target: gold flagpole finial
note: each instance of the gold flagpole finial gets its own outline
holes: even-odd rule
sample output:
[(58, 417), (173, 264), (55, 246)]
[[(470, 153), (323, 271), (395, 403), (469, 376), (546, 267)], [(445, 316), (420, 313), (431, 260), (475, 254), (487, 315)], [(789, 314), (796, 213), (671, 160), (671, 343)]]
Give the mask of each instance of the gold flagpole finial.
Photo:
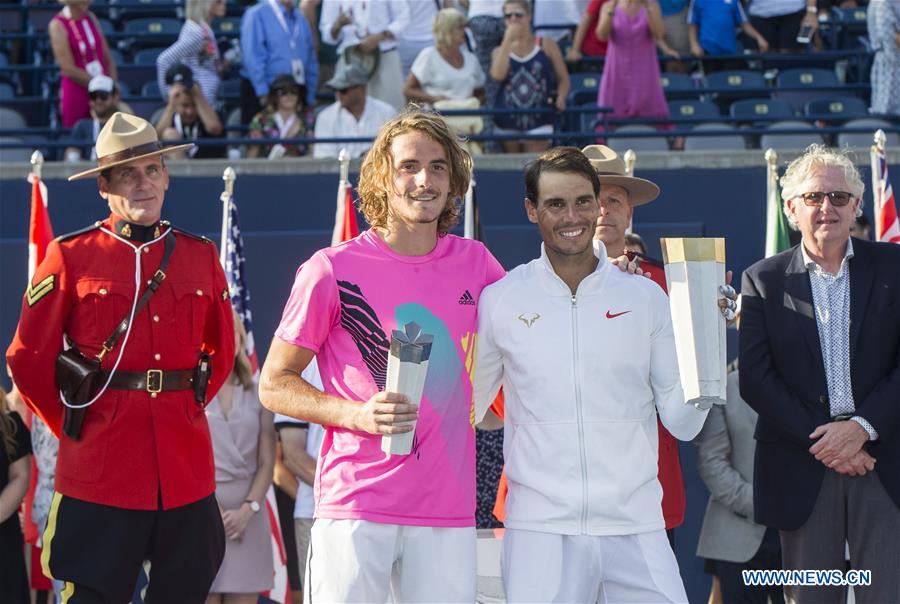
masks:
[(874, 135), (874, 141), (879, 150), (884, 150), (886, 145), (886, 135), (883, 129), (878, 129)]

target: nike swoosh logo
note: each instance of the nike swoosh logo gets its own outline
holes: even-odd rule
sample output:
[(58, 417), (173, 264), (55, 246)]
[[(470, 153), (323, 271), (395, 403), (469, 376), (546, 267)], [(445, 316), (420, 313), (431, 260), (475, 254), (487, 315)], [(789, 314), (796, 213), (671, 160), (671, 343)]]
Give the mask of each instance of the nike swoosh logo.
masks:
[(612, 313), (609, 311), (606, 312), (606, 318), (611, 319), (615, 318), (628, 313), (632, 311), (630, 311), (630, 310), (617, 313)]

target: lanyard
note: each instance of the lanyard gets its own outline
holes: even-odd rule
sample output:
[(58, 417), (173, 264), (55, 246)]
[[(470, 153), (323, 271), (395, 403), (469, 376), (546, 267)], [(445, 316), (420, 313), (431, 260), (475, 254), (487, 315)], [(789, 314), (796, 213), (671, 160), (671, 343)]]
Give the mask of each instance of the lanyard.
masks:
[(298, 19), (295, 14), (293, 26), (293, 31), (289, 30), (286, 20), (281, 8), (277, 4), (276, 0), (268, 0), (269, 5), (274, 13), (282, 29), (288, 37), (288, 41), (292, 51), (296, 51), (296, 38), (299, 32), (299, 24)]
[(87, 52), (87, 47), (84, 40), (81, 35), (80, 29), (78, 23), (84, 23), (84, 32), (88, 40), (88, 44), (92, 52), (94, 61), (99, 58), (96, 51), (96, 41), (90, 27), (86, 22), (89, 17), (85, 16), (78, 22), (71, 19), (67, 19), (67, 23), (74, 35), (81, 55), (85, 64), (89, 63)]
[[(199, 137), (199, 120), (192, 126), (185, 127), (179, 114), (175, 113), (173, 120), (173, 125), (183, 139), (187, 139), (193, 141), (197, 141)], [(187, 154), (190, 157), (194, 157), (199, 149), (196, 144), (190, 149), (188, 149)]]

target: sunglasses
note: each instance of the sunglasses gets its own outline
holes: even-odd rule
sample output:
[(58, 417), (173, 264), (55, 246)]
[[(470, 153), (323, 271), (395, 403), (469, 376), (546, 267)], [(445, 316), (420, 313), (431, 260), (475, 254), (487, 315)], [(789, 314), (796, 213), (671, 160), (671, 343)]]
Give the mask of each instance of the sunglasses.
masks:
[(94, 101), (98, 100), (105, 101), (111, 97), (110, 93), (104, 92), (92, 92), (89, 96), (90, 100)]
[(521, 12), (511, 12), (503, 14), (504, 18), (504, 19), (521, 18), (525, 17), (527, 13)]
[(299, 90), (294, 88), (279, 88), (274, 91), (277, 96), (286, 96), (290, 95), (299, 96)]
[(829, 192), (809, 192), (796, 196), (803, 201), (805, 205), (810, 207), (822, 205), (826, 196), (828, 197), (831, 204), (836, 207), (841, 207), (846, 205), (854, 198), (851, 193), (842, 191), (833, 191)]

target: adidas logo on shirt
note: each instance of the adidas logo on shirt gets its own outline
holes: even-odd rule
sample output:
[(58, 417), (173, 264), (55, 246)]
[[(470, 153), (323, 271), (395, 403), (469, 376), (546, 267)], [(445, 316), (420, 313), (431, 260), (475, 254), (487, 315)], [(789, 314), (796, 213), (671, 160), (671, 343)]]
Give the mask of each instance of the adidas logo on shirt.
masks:
[(461, 305), (477, 305), (474, 299), (467, 289), (459, 299), (458, 303)]

